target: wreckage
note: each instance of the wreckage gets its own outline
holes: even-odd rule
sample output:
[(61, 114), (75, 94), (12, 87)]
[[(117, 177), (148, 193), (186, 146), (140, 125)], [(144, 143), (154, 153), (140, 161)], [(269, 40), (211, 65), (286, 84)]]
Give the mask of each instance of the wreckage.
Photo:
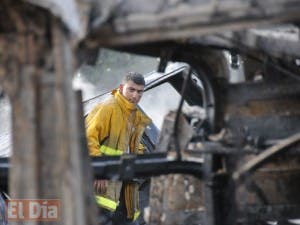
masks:
[[(25, 121), (29, 121), (33, 112), (22, 104), (22, 97), (15, 97), (14, 82), (4, 76), (9, 71), (18, 75), (29, 74), (33, 67), (27, 67), (20, 74), (4, 62), (14, 63), (16, 51), (9, 54), (4, 51), (9, 46), (13, 46), (5, 32), (11, 35), (18, 34), (15, 30), (28, 34), (20, 46), (34, 46), (28, 28), (37, 38), (40, 49), (51, 52), (51, 45), (55, 46), (54, 57), (63, 58), (57, 52), (66, 53), (67, 36), (57, 28), (55, 19), (49, 32), (44, 26), (49, 26), (47, 18), (51, 18), (49, 11), (62, 20), (68, 32), (77, 38), (70, 38), (78, 62), (93, 63), (100, 46), (134, 53), (160, 57), (158, 73), (164, 73), (167, 63), (173, 61), (186, 63), (186, 68), (165, 79), (158, 78), (147, 87), (152, 88), (165, 82), (170, 83), (182, 96), (178, 109), (166, 117), (154, 153), (141, 156), (134, 156), (93, 159), (94, 177), (126, 180), (135, 177), (152, 177), (149, 206), (146, 210), (145, 217), (147, 224), (204, 224), (208, 225), (241, 224), (258, 224), (272, 221), (287, 224), (300, 217), (300, 197), (299, 193), (300, 163), (299, 143), (300, 133), (299, 19), (300, 2), (295, 0), (251, 1), (230, 0), (216, 1), (159, 1), (93, 1), (89, 3), (82, 1), (69, 1), (75, 6), (68, 9), (55, 1), (28, 1), (22, 2), (24, 8), (6, 8), (15, 4), (7, 0), (1, 5), (12, 20), (10, 25), (0, 22), (1, 48), (1, 74), (8, 84), (3, 88), (11, 96), (15, 119), (19, 108), (26, 109)], [(10, 175), (11, 191), (18, 193), (18, 184), (36, 180), (35, 170), (27, 173), (28, 177), (23, 178), (22, 167), (32, 160), (24, 157), (16, 150), (21, 149), (20, 140), (15, 135), (14, 172)], [(49, 61), (29, 49), (29, 56), (39, 56), (38, 65), (33, 57), (27, 58), (26, 65), (43, 66), (45, 72), (52, 71), (51, 62), (59, 74), (70, 70), (57, 61)], [(48, 87), (42, 92), (41, 111), (38, 118), (49, 115), (43, 101), (47, 101), (47, 96), (58, 91), (50, 87), (52, 77), (43, 80), (42, 85)], [(47, 132), (61, 129), (42, 120), (41, 136), (36, 139), (51, 145), (55, 135), (48, 140), (45, 136)], [(24, 133), (24, 129), (16, 130), (23, 125), (17, 123), (13, 129), (26, 144), (33, 146)], [(71, 108), (62, 106), (53, 96), (51, 103), (57, 103), (57, 112), (63, 114)], [(182, 113), (182, 106), (184, 101), (195, 110)], [(30, 23), (29, 29), (20, 19), (19, 14), (26, 17)], [(7, 174), (7, 165), (3, 159), (1, 176)], [(51, 167), (41, 153), (40, 158), (50, 171)], [(48, 179), (55, 179), (59, 171), (53, 170)], [(40, 182), (42, 193), (47, 193), (44, 182)], [(33, 22), (36, 14), (45, 20)], [(23, 89), (31, 90), (31, 82), (25, 84)], [(61, 162), (59, 156), (67, 157), (58, 151), (56, 161)], [(50, 184), (54, 191), (59, 189), (55, 182)], [(68, 101), (61, 90), (58, 95)], [(46, 18), (41, 16), (45, 9), (48, 13)], [(40, 146), (45, 155), (47, 147)], [(36, 93), (30, 92), (26, 96), (32, 97)], [(35, 195), (31, 188), (31, 192), (20, 193)], [(70, 65), (71, 61), (65, 60), (65, 65)], [(74, 15), (72, 22), (67, 15)], [(61, 149), (66, 145), (54, 145)], [(49, 173), (44, 169), (41, 173), (45, 175)], [(73, 8), (76, 14), (69, 14)], [(63, 79), (58, 75), (57, 80)]]

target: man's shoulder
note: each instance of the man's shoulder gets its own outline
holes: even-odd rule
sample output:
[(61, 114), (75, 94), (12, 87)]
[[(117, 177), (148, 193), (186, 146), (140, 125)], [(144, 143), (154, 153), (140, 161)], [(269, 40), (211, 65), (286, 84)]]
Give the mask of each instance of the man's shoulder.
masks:
[(92, 118), (96, 115), (103, 114), (103, 115), (108, 114), (113, 111), (115, 107), (115, 103), (112, 101), (108, 99), (104, 101), (99, 103), (93, 107), (93, 108), (89, 113), (87, 116), (87, 119)]
[(98, 111), (100, 109), (112, 109), (116, 107), (117, 107), (117, 103), (114, 98), (115, 97), (111, 96), (109, 97), (102, 102), (98, 103), (94, 108), (95, 109)]
[(105, 107), (112, 107), (112, 108), (116, 106), (117, 104), (116, 100), (115, 100), (114, 96), (109, 96), (108, 98), (103, 101), (104, 102), (99, 103), (100, 106)]

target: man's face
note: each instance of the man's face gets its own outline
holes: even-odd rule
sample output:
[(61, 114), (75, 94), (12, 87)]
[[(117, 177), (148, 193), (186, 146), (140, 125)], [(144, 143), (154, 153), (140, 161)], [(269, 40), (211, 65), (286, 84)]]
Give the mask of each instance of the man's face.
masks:
[(134, 81), (129, 81), (124, 84), (121, 84), (119, 87), (119, 89), (122, 95), (130, 102), (134, 104), (138, 104), (143, 94), (145, 85), (139, 85), (133, 82)]

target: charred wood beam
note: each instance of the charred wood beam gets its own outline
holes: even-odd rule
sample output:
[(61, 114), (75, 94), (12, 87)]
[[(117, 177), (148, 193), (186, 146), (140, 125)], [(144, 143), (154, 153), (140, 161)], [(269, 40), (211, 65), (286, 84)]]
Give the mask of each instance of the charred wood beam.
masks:
[[(49, 15), (37, 10), (35, 16), (35, 21), (32, 17), (36, 9), (27, 5), (19, 1), (9, 1), (5, 0), (0, 3), (1, 12), (0, 27), (0, 77), (3, 89), (10, 99), (12, 107), (12, 139), (14, 151), (10, 163), (16, 166), (10, 172), (10, 192), (13, 198), (37, 198), (39, 193), (37, 182), (38, 173), (36, 168), (38, 157), (38, 147), (37, 143), (38, 135), (36, 122), (38, 118), (37, 103), (38, 89), (38, 81), (41, 74), (40, 72), (41, 58), (46, 55), (47, 49), (47, 41), (44, 39), (47, 27), (45, 23)], [(42, 13), (44, 17), (40, 17)]]
[(223, 84), (221, 91), (222, 95), (221, 98), (222, 106), (220, 111), (222, 111), (224, 120), (224, 126), (233, 132), (232, 136), (237, 142), (237, 138), (248, 138), (256, 139), (260, 138), (267, 140), (282, 139), (299, 132), (299, 126), (295, 125), (299, 123), (300, 107), (299, 101), (300, 91), (298, 83), (287, 79), (285, 79), (280, 82), (251, 82), (240, 84), (229, 85)]
[(287, 81), (283, 81), (279, 85), (278, 83), (266, 82), (251, 82), (240, 84), (236, 84), (224, 85), (224, 90), (227, 94), (223, 96), (223, 101), (225, 97), (227, 103), (239, 105), (239, 106), (247, 104), (251, 101), (256, 100), (256, 101), (272, 99), (293, 99), (297, 100), (300, 96), (300, 90), (299, 83), (295, 82)]
[[(0, 181), (0, 186), (7, 190), (7, 186), (9, 182), (9, 193), (12, 198), (53, 199), (60, 199), (62, 204), (61, 223), (66, 224), (96, 224), (96, 207), (93, 196), (92, 188), (85, 188), (88, 182), (92, 184), (92, 176), (89, 181), (86, 173), (90, 165), (84, 163), (88, 157), (87, 153), (83, 155), (79, 146), (79, 129), (84, 129), (77, 124), (83, 119), (77, 117), (80, 108), (75, 100), (75, 95), (72, 89), (72, 76), (74, 72), (73, 43), (60, 20), (52, 16), (44, 10), (21, 1), (13, 1), (5, 0), (0, 2), (0, 80), (5, 84), (3, 88), (10, 98), (12, 106), (12, 119), (13, 153), (10, 161), (11, 165), (10, 170)], [(27, 224), (36, 224), (36, 221), (32, 221)]]
[(300, 133), (298, 133), (294, 135), (284, 140), (283, 140), (276, 145), (273, 146), (263, 152), (248, 162), (240, 168), (238, 168), (236, 172), (234, 172), (233, 176), (234, 182), (238, 182), (244, 178), (245, 176), (249, 176), (251, 173), (265, 162), (275, 155), (287, 150), (289, 146), (295, 144), (300, 141)]
[(188, 40), (189, 43), (195, 43), (212, 47), (219, 48), (233, 49), (238, 51), (241, 54), (265, 54), (272, 57), (279, 58), (284, 58), (288, 56), (290, 57), (297, 58), (300, 56), (299, 33), (299, 28), (291, 25), (285, 25), (287, 26), (270, 27), (258, 29), (252, 29), (240, 31), (232, 32), (225, 32), (212, 35), (207, 35), (200, 37), (195, 37)]
[[(239, 30), (263, 24), (279, 23), (289, 21), (299, 21), (299, 15), (300, 3), (293, 0), (284, 1), (280, 0), (274, 1), (243, 1), (237, 0), (194, 2), (185, 5), (183, 1), (179, 1), (174, 4), (158, 1), (153, 2), (133, 0), (119, 5), (117, 2), (111, 2), (109, 7), (104, 3), (98, 2), (98, 6), (94, 7), (99, 9), (91, 23), (91, 31), (87, 41), (91, 44), (97, 44), (109, 46), (116, 45), (124, 45), (165, 40), (194, 37), (206, 34), (231, 30)], [(109, 15), (118, 15), (108, 22)]]

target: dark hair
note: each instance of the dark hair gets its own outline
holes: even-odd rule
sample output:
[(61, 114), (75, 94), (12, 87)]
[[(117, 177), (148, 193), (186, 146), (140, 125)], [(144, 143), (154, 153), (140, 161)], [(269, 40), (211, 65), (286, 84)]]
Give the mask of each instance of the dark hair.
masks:
[(145, 80), (142, 74), (135, 72), (128, 72), (123, 79), (122, 83), (124, 84), (129, 81), (133, 81), (135, 84), (140, 85), (146, 86), (145, 85)]

